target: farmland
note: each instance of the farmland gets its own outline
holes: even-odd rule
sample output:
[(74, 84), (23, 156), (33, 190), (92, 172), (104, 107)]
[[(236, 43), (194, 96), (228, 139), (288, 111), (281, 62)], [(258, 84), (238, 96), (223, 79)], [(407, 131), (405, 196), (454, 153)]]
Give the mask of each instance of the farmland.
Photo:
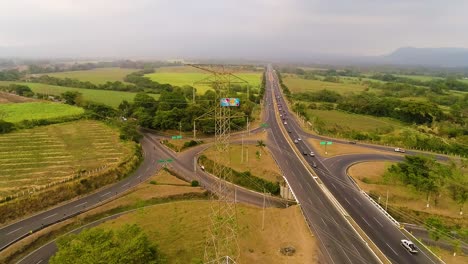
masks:
[[(40, 93), (52, 95), (59, 95), (67, 91), (76, 91), (81, 93), (85, 101), (90, 101), (105, 104), (115, 108), (124, 100), (132, 102), (136, 93), (116, 91), (102, 90), (88, 89), (67, 87), (57, 86), (38, 83), (17, 83), (20, 84), (29, 86), (34, 93)], [(0, 85), (8, 85), (15, 82), (1, 82), (0, 80)], [(153, 94), (148, 94), (156, 99), (159, 99), (159, 95)]]
[(55, 73), (51, 73), (45, 74), (52, 77), (61, 78), (67, 78), (76, 79), (84, 82), (88, 81), (94, 84), (103, 84), (107, 82), (112, 82), (117, 81), (124, 82), (124, 77), (129, 74), (137, 70), (134, 69), (127, 69), (112, 67), (114, 68), (98, 68), (90, 70), (77, 71), (61, 72)]
[(17, 95), (4, 92), (0, 92), (0, 104), (7, 103), (15, 103), (28, 102), (32, 102), (36, 100), (31, 98), (19, 96)]
[(307, 112), (309, 116), (318, 118), (324, 123), (324, 127), (328, 129), (335, 127), (346, 127), (353, 130), (364, 132), (369, 132), (374, 131), (379, 129), (383, 130), (387, 129), (392, 128), (402, 127), (402, 124), (399, 122), (389, 118), (385, 118), (362, 115), (354, 114), (347, 113), (335, 110), (308, 110)]
[(367, 87), (359, 84), (347, 83), (340, 83), (328, 82), (317, 80), (309, 80), (297, 77), (298, 76), (288, 74), (283, 77), (283, 81), (285, 85), (289, 88), (292, 93), (307, 92), (316, 92), (325, 89), (337, 92), (337, 93), (344, 94), (350, 92), (360, 92), (364, 91)]
[(119, 138), (118, 132), (101, 123), (93, 121), (78, 121), (35, 128), (7, 134), (0, 136), (0, 199), (31, 188), (41, 188), (51, 183), (60, 181), (76, 174), (79, 170), (88, 171), (96, 169), (105, 165), (109, 168), (114, 167), (122, 160), (131, 153), (133, 143), (122, 143)]
[(51, 119), (63, 117), (74, 116), (81, 115), (85, 111), (81, 108), (64, 104), (57, 103), (41, 102), (27, 102), (29, 103), (4, 104), (0, 104), (0, 118), (8, 122), (16, 123), (25, 120), (32, 120)]
[[(144, 75), (152, 80), (163, 84), (167, 83), (176, 86), (182, 86), (187, 85), (194, 86), (197, 90), (197, 94), (204, 94), (207, 90), (212, 89), (207, 85), (203, 84), (199, 84), (195, 85), (194, 83), (203, 79), (210, 75), (200, 70), (189, 67), (166, 67), (158, 69), (155, 73)], [(261, 80), (261, 72), (241, 72), (234, 74), (237, 76), (248, 82), (248, 84), (255, 88), (259, 87)]]

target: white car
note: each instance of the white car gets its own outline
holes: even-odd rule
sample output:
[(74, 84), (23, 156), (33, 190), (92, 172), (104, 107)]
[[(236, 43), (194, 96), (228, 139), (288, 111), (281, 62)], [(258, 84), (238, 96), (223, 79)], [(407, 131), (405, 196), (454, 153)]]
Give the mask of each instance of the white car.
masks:
[(299, 138), (296, 140), (300, 141), (303, 139)]
[(296, 140), (294, 140), (294, 143), (297, 144), (299, 142)]
[(310, 156), (314, 157), (315, 156), (314, 152), (310, 152)]
[(418, 251), (415, 245), (409, 240), (404, 239), (400, 241), (402, 242), (401, 243), (403, 247), (407, 249), (410, 253), (417, 253)]
[(395, 148), (394, 151), (396, 152), (405, 153), (406, 151), (404, 149), (400, 148)]
[(287, 122), (284, 122), (284, 125), (287, 125)]

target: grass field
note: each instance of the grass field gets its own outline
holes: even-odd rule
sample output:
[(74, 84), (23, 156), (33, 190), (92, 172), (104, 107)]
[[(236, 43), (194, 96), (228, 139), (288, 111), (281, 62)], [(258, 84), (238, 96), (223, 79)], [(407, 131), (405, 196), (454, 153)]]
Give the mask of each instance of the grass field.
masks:
[(325, 123), (325, 128), (343, 127), (347, 127), (354, 130), (362, 132), (369, 132), (374, 131), (377, 129), (385, 129), (391, 127), (395, 128), (404, 127), (400, 122), (387, 118), (375, 117), (363, 115), (346, 113), (336, 110), (320, 110), (310, 109), (306, 111), (310, 117), (315, 116)]
[[(90, 101), (98, 103), (102, 103), (108, 105), (112, 107), (116, 108), (124, 99), (132, 103), (136, 93), (116, 91), (101, 90), (87, 89), (67, 87), (57, 86), (38, 83), (17, 83), (29, 86), (33, 92), (46, 94), (53, 95), (59, 95), (67, 91), (76, 91), (81, 93), (85, 101)], [(8, 85), (15, 82), (8, 82), (0, 81), (0, 85)], [(148, 94), (157, 100), (159, 97), (159, 95), (153, 94)]]
[[(238, 238), (240, 253), (239, 263), (317, 263), (316, 246), (316, 241), (310, 234), (301, 214), (299, 207), (293, 206), (286, 209), (268, 208), (265, 212), (265, 227), (262, 231), (262, 209), (255, 207), (239, 204), (237, 206)], [(167, 258), (169, 263), (193, 263), (198, 260), (203, 260), (204, 247), (210, 221), (209, 215), (211, 206), (209, 201), (187, 201), (167, 204), (162, 204), (139, 210), (137, 212), (128, 214), (100, 225), (99, 227), (109, 229), (119, 228), (123, 225), (136, 223), (143, 229), (150, 239), (158, 244), (161, 251)], [(280, 247), (289, 246), (295, 247), (296, 253), (292, 256), (284, 256), (279, 251)]]
[(62, 78), (67, 78), (76, 79), (82, 81), (88, 81), (94, 84), (103, 84), (109, 81), (111, 82), (118, 81), (124, 82), (124, 77), (129, 74), (136, 71), (135, 69), (126, 69), (114, 67), (112, 68), (98, 68), (90, 70), (76, 71), (63, 72), (53, 73), (49, 73), (45, 74), (53, 77)]
[(400, 207), (406, 207), (413, 210), (455, 218), (459, 218), (459, 208), (455, 202), (450, 197), (445, 191), (440, 194), (438, 205), (436, 207), (432, 199), (429, 208), (426, 207), (427, 201), (426, 193), (417, 192), (414, 188), (397, 184), (386, 184), (383, 179), (383, 175), (387, 169), (392, 163), (388, 162), (364, 162), (352, 166), (348, 171), (349, 175), (353, 177), (361, 188), (368, 193), (372, 192), (382, 197), (382, 202), (388, 190), (389, 195), (388, 204)]
[[(230, 155), (229, 159), (226, 157), (219, 161), (221, 161), (223, 165), (228, 165), (228, 159), (230, 163), (229, 167), (240, 172), (250, 171), (253, 175), (272, 182), (282, 182), (281, 172), (273, 158), (267, 150), (252, 144), (245, 144), (243, 153), (244, 155), (244, 159), (241, 163), (242, 146), (237, 144), (230, 144)], [(203, 152), (203, 154), (213, 161), (217, 161), (217, 154), (213, 148), (210, 148)], [(259, 157), (256, 155), (257, 151), (260, 155)]]
[(83, 109), (78, 107), (65, 104), (58, 103), (42, 102), (28, 102), (26, 103), (18, 103), (0, 104), (0, 118), (8, 122), (16, 123), (25, 120), (31, 120), (50, 119), (71, 116), (75, 116), (84, 113)]
[(309, 80), (300, 78), (294, 75), (287, 74), (283, 77), (283, 81), (285, 85), (289, 88), (292, 93), (305, 92), (316, 92), (324, 89), (334, 91), (343, 94), (350, 92), (354, 92), (357, 93), (365, 90), (368, 87), (358, 84), (354, 84), (349, 82), (341, 83), (326, 82), (317, 80)]
[(442, 79), (444, 78), (434, 76), (420, 75), (401, 75), (397, 74), (394, 76), (407, 78), (420, 81), (429, 81), (435, 79)]
[(132, 153), (132, 143), (121, 143), (118, 132), (99, 122), (93, 121), (78, 121), (35, 128), (7, 134), (0, 136), (0, 197), (5, 197), (32, 187), (41, 187), (53, 182), (60, 181), (76, 174), (78, 170), (91, 170), (106, 165), (110, 168), (116, 165)]
[[(155, 73), (144, 75), (152, 80), (163, 84), (166, 83), (176, 86), (182, 86), (187, 85), (194, 86), (197, 90), (197, 94), (204, 94), (208, 90), (212, 88), (207, 85), (203, 85), (199, 84), (195, 85), (194, 83), (203, 79), (209, 76), (208, 74), (200, 70), (189, 67), (184, 66), (180, 67), (165, 67), (158, 69)], [(242, 72), (234, 74), (237, 76), (248, 82), (248, 84), (255, 88), (258, 88), (261, 82), (261, 72)]]

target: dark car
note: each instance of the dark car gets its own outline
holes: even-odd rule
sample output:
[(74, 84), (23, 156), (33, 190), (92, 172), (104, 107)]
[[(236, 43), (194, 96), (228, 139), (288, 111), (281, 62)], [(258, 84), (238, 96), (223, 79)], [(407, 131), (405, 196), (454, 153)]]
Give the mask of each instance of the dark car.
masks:
[(307, 151), (303, 151), (303, 153), (306, 157), (308, 155)]
[(356, 144), (358, 142), (354, 141), (349, 141), (349, 144)]
[(288, 130), (288, 133), (292, 133), (292, 131), (290, 130)]
[(312, 167), (317, 168), (317, 166), (315, 162), (312, 164)]

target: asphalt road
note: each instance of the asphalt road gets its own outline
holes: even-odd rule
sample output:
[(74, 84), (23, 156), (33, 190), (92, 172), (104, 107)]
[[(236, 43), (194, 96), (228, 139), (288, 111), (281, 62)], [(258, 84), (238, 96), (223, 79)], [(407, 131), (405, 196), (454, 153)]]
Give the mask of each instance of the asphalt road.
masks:
[[(362, 155), (352, 155), (342, 156), (332, 159), (326, 159), (317, 155), (315, 157), (305, 156), (309, 165), (316, 164), (315, 172), (320, 179), (341, 205), (360, 227), (373, 241), (392, 263), (439, 263), (439, 261), (431, 254), (423, 249), (417, 254), (411, 254), (402, 247), (400, 243), (401, 239), (407, 238), (405, 234), (388, 218), (357, 189), (346, 174), (346, 168), (351, 164), (355, 162), (369, 160), (401, 160), (402, 156), (371, 154), (366, 154)], [(270, 84), (274, 91), (274, 94), (280, 98), (274, 98), (281, 106), (282, 110), (281, 114), (286, 113), (287, 119), (287, 124), (282, 124), (289, 133), (291, 140), (308, 137), (316, 137), (303, 132), (296, 120), (290, 116), (292, 116), (280, 92), (276, 76), (274, 76), (274, 82)], [(302, 202), (312, 196), (310, 190), (306, 190), (305, 186), (313, 186), (314, 182), (306, 172), (300, 173), (296, 172), (291, 178), (290, 183), (292, 188), (298, 197), (299, 201), (305, 210), (308, 208)], [(305, 140), (298, 140), (296, 147), (300, 153), (315, 151)], [(282, 133), (277, 126), (276, 122), (272, 120), (269, 124), (276, 124), (271, 126), (274, 135), (278, 135)], [(393, 152), (393, 148), (378, 146), (369, 146), (374, 149), (387, 150)], [(277, 141), (277, 145), (283, 150), (286, 143)], [(288, 167), (293, 170), (299, 165), (291, 163)], [(293, 153), (282, 154), (284, 160), (288, 156), (293, 157)], [(267, 101), (273, 109), (273, 98)], [(294, 184), (295, 181), (301, 181), (298, 185)], [(309, 201), (311, 203), (316, 200), (313, 199)], [(333, 235), (338, 232), (332, 232)]]
[(307, 222), (311, 228), (313, 233), (318, 237), (320, 248), (327, 263), (380, 263), (370, 249), (362, 239), (353, 229), (341, 213), (326, 196), (310, 173), (295, 154), (294, 150), (288, 142), (281, 130), (280, 125), (275, 116), (272, 91), (277, 88), (277, 82), (267, 81), (266, 96), (266, 104), (268, 107), (267, 123), (270, 127), (269, 131), (268, 146), (277, 160), (297, 199), (301, 206)]

